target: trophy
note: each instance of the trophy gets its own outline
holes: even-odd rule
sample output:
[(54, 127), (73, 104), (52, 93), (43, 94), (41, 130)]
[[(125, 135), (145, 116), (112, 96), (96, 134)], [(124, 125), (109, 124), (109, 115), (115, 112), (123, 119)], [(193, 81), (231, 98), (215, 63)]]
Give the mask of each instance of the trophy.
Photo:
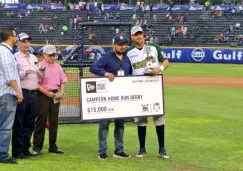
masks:
[(153, 62), (151, 60), (150, 53), (151, 51), (150, 46), (148, 41), (146, 41), (145, 49), (147, 54), (147, 57), (148, 61), (146, 63), (146, 69), (145, 73), (150, 73), (152, 70), (152, 66)]

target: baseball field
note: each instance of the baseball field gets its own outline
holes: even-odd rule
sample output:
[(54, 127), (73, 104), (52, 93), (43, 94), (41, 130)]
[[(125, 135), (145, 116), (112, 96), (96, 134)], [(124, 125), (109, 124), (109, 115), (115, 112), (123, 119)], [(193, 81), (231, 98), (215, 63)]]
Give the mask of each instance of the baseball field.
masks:
[[(136, 125), (132, 123), (126, 123), (125, 127), (124, 142), (125, 152), (133, 156), (129, 159), (116, 159), (112, 158), (114, 147), (113, 128), (113, 124), (110, 125), (110, 132), (108, 140), (108, 150), (109, 160), (99, 160), (97, 156), (98, 138), (98, 124), (63, 124), (59, 125), (57, 145), (66, 153), (64, 155), (48, 154), (48, 130), (46, 133), (45, 145), (40, 156), (26, 160), (19, 160), (19, 165), (0, 165), (0, 171), (13, 171), (17, 170), (24, 171), (48, 171), (77, 171), (81, 170), (96, 171), (162, 171), (238, 171), (243, 170), (243, 132), (243, 116), (242, 112), (243, 94), (243, 78), (242, 65), (220, 64), (187, 64), (171, 63), (168, 70), (164, 71), (165, 114), (166, 118), (165, 146), (170, 158), (165, 160), (158, 157), (158, 143), (155, 128), (151, 119), (147, 129), (147, 138), (146, 142), (147, 158), (138, 158), (135, 157), (139, 147), (138, 142)], [(73, 90), (68, 90), (68, 85), (66, 92), (71, 92)], [(68, 93), (64, 94), (68, 97)]]

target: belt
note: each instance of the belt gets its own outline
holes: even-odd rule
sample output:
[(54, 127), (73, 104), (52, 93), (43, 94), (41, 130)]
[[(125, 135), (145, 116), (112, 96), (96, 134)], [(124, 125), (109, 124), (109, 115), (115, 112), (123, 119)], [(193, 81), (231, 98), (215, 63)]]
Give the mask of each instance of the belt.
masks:
[(35, 89), (32, 90), (26, 89), (23, 88), (22, 91), (30, 93), (30, 94), (35, 93), (38, 91)]
[(58, 89), (53, 89), (55, 90), (47, 90), (50, 92), (57, 93), (58, 91)]

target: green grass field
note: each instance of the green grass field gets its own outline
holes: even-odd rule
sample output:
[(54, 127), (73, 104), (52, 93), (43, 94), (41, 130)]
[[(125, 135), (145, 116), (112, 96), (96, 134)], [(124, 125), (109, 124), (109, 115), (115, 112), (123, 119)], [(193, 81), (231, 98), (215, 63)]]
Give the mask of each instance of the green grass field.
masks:
[(243, 77), (242, 66), (243, 65), (229, 64), (200, 64), (196, 63), (192, 64), (180, 63), (170, 63), (168, 70), (165, 70), (163, 73), (166, 75), (188, 76), (208, 76), (227, 77)]
[[(94, 171), (98, 170), (111, 171), (179, 171), (236, 171), (243, 170), (242, 155), (243, 157), (243, 138), (242, 134), (243, 126), (242, 104), (243, 100), (242, 89), (238, 88), (206, 87), (178, 86), (165, 86), (164, 92), (165, 96), (166, 130), (166, 136), (165, 143), (170, 159), (165, 160), (158, 157), (158, 146), (155, 128), (151, 119), (147, 129), (147, 139), (146, 143), (147, 153), (147, 158), (137, 159), (135, 156), (139, 147), (138, 142), (136, 125), (132, 123), (126, 123), (124, 140), (125, 142), (125, 151), (133, 157), (129, 159), (116, 159), (112, 158), (114, 147), (113, 130), (114, 126), (111, 123), (108, 141), (108, 153), (111, 159), (102, 161), (97, 158), (97, 151), (98, 143), (97, 139), (98, 128), (98, 124), (63, 125), (59, 125), (58, 146), (65, 151), (64, 155), (49, 154), (47, 151), (48, 147), (48, 137), (46, 137), (45, 144), (41, 156), (28, 160), (19, 160), (19, 165), (0, 165), (0, 171), (18, 170), (21, 171), (45, 170), (58, 171), (67, 171), (71, 170), (76, 171), (83, 170)], [(171, 63), (170, 68), (165, 73), (165, 75), (189, 75), (210, 76), (233, 77), (241, 77), (243, 74), (240, 69), (241, 65), (211, 64), (179, 64)]]

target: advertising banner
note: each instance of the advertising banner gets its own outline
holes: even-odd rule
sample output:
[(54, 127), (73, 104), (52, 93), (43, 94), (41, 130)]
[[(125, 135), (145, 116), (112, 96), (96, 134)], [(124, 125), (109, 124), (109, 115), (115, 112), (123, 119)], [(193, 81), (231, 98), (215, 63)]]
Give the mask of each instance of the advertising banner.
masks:
[(44, 10), (47, 10), (50, 6), (51, 10), (63, 10), (63, 5), (61, 4), (3, 4), (1, 8), (3, 10), (35, 10), (40, 7), (40, 6), (44, 8)]
[(225, 63), (242, 64), (243, 62), (243, 49), (230, 49), (212, 48), (162, 48), (164, 53), (170, 62), (180, 62), (199, 63)]
[[(239, 64), (243, 64), (243, 49), (239, 48), (201, 48), (197, 47), (193, 48), (179, 48), (175, 47), (175, 48), (162, 47), (161, 49), (161, 53), (163, 53), (167, 58), (170, 62), (174, 62), (195, 63), (224, 63)], [(68, 59), (64, 59), (63, 57), (64, 63), (69, 60), (69, 63), (78, 63), (82, 61), (83, 60), (96, 60), (109, 51), (113, 50), (112, 49), (111, 47), (104, 47), (100, 46), (96, 45), (98, 46), (85, 47), (87, 46), (84, 47), (83, 54), (83, 59), (81, 59), (80, 55), (76, 53), (74, 53), (74, 55), (69, 56), (70, 58)], [(63, 53), (62, 56), (64, 57), (74, 51), (77, 46), (57, 47), (59, 46), (56, 47), (63, 49)], [(31, 53), (39, 51), (43, 47), (39, 46), (33, 46), (29, 49)], [(17, 48), (13, 51), (16, 52)]]
[(111, 82), (106, 78), (81, 78), (81, 97), (80, 95), (82, 109), (81, 112), (82, 120), (92, 120), (112, 118), (125, 118), (143, 116), (164, 115), (163, 84), (162, 74), (156, 76), (139, 76), (121, 77), (117, 77)]
[[(53, 10), (63, 10), (63, 5), (61, 4), (3, 4), (1, 8), (3, 10), (27, 10), (25, 9), (33, 10), (31, 9), (35, 10), (39, 7), (42, 6), (46, 11), (49, 7)], [(204, 6), (202, 5), (193, 4), (191, 5), (174, 5), (171, 10), (174, 11), (185, 11), (183, 12), (190, 11), (200, 11), (204, 10)], [(105, 4), (104, 6), (104, 10), (107, 11), (132, 11), (134, 10), (134, 6), (125, 4), (126, 5), (113, 5)], [(153, 11), (169, 11), (170, 9), (169, 5), (154, 5), (153, 7)], [(92, 11), (96, 10), (93, 4), (91, 4), (89, 8)], [(145, 6), (145, 10), (150, 10), (149, 5)], [(79, 8), (77, 4), (74, 8), (75, 10), (79, 10)]]

